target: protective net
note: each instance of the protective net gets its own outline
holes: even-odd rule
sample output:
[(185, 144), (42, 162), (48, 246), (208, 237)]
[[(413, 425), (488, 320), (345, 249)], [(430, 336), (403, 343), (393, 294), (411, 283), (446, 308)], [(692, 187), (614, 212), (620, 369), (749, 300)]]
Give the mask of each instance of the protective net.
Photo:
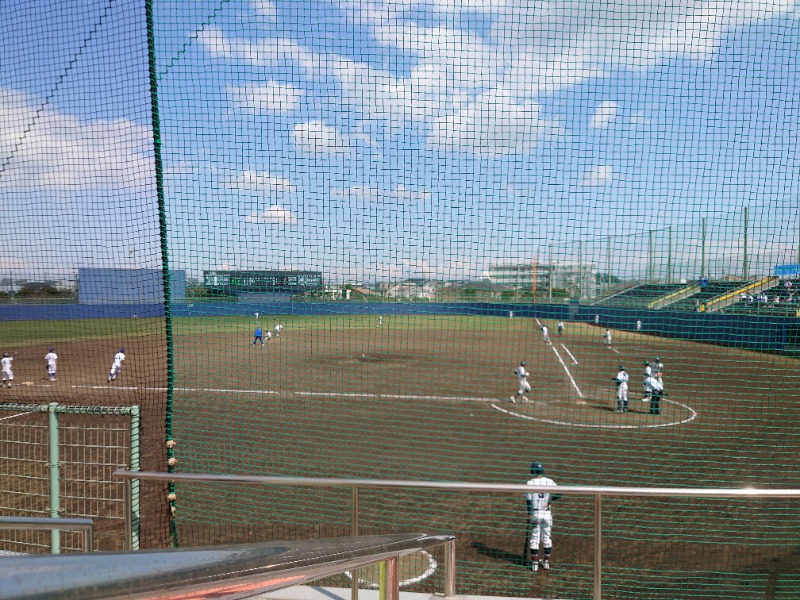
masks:
[[(6, 402), (142, 406), (142, 469), (213, 473), (524, 483), (535, 460), (558, 485), (797, 488), (800, 243), (796, 147), (800, 128), (800, 8), (793, 2), (602, 3), (426, 0), (75, 1), (64, 4), (6, 2), (2, 13), (4, 58), (0, 63), (0, 232), (0, 345), (12, 357), (13, 387), (0, 389)], [(672, 498), (606, 498), (603, 521), (603, 592), (615, 598), (790, 598), (800, 586), (796, 501)], [(552, 569), (531, 572), (528, 514), (524, 497), (412, 490), (361, 492), (359, 532), (454, 531), (458, 536), (458, 592), (499, 596), (579, 598), (592, 594), (594, 505), (591, 497), (565, 496), (552, 506), (552, 541), (540, 540), (539, 559), (552, 547)], [(140, 545), (150, 548), (350, 534), (350, 490), (142, 483)], [(403, 566), (404, 590), (441, 590), (440, 557), (417, 555)], [(0, 493), (18, 499), (32, 459), (3, 461)], [(9, 449), (42, 436), (6, 428)], [(57, 355), (57, 376), (45, 370), (50, 346)], [(357, 575), (368, 588), (375, 574)]]

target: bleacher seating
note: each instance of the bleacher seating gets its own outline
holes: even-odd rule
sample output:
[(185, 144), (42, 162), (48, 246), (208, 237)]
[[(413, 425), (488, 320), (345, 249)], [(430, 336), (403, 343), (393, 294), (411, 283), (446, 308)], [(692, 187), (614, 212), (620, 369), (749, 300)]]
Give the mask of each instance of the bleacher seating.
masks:
[(646, 308), (649, 303), (687, 286), (679, 283), (673, 284), (659, 283), (661, 284), (642, 284), (631, 288), (623, 292), (598, 301), (596, 305), (632, 308)]
[(701, 288), (700, 291), (693, 295), (685, 298), (664, 308), (669, 310), (684, 311), (698, 311), (706, 302), (733, 290), (747, 285), (748, 281), (710, 281), (707, 285)]
[(725, 308), (722, 312), (742, 314), (755, 314), (769, 316), (795, 316), (800, 308), (800, 279), (791, 279), (783, 281), (775, 287), (757, 294), (747, 294), (739, 298), (739, 301)]

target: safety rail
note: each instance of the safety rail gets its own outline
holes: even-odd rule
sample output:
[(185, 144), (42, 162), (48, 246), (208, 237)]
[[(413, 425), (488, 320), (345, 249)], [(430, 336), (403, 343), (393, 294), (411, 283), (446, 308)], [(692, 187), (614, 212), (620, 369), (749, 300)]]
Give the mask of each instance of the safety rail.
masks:
[(0, 517), (0, 530), (38, 530), (61, 531), (82, 531), (84, 552), (91, 552), (93, 547), (93, 520), (81, 518), (49, 518), (27, 517)]
[(660, 309), (670, 305), (693, 295), (702, 290), (699, 284), (694, 283), (688, 285), (648, 303), (646, 308), (651, 309)]
[[(454, 568), (454, 536), (413, 533), (264, 543), (146, 551), (113, 552), (39, 557), (11, 557), (0, 560), (0, 588), (4, 600), (43, 598), (50, 600), (101, 600), (132, 598), (151, 600), (170, 598), (216, 599), (223, 598), (241, 598), (294, 586), (378, 563), (385, 564), (385, 586), (382, 590), (385, 600), (399, 600), (399, 557), (442, 545), (446, 546), (445, 570)], [(452, 573), (445, 575), (445, 596), (452, 599), (455, 589), (446, 586), (455, 579)]]
[[(135, 480), (160, 480), (165, 481), (233, 483), (265, 486), (326, 487), (352, 488), (351, 510), (352, 519), (351, 530), (353, 536), (357, 536), (359, 528), (359, 489), (417, 489), (494, 494), (524, 494), (532, 492), (552, 492), (553, 488), (549, 486), (532, 486), (524, 484), (509, 484), (397, 480), (387, 480), (266, 476), (151, 472), (135, 472), (121, 469), (114, 472), (112, 476), (126, 479), (126, 498), (130, 498), (131, 483)], [(759, 489), (750, 487), (730, 489), (718, 488), (659, 488), (591, 486), (557, 486), (560, 495), (594, 496), (593, 585), (593, 600), (602, 600), (602, 497), (684, 497), (725, 499), (732, 498), (800, 498), (800, 489)], [(351, 600), (358, 600), (358, 580), (353, 576), (351, 587)], [(455, 581), (447, 586), (455, 593)], [(450, 573), (454, 573), (454, 566)]]

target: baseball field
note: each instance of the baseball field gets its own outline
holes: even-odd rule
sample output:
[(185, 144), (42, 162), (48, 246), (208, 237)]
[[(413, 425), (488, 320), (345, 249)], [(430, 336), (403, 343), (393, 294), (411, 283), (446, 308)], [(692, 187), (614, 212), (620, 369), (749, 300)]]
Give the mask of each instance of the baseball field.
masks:
[[(173, 327), (175, 369), (173, 426), (180, 471), (246, 474), (525, 483), (531, 460), (543, 462), (547, 475), (562, 485), (690, 487), (800, 487), (796, 454), (800, 408), (797, 404), (798, 360), (787, 357), (613, 330), (612, 348), (603, 344), (604, 328), (566, 321), (562, 336), (550, 320), (469, 316), (384, 316), (349, 316), (311, 317), (264, 315), (258, 322), (267, 330), (282, 322), (283, 335), (253, 347), (254, 317), (174, 319)], [(799, 528), (795, 501), (635, 499), (607, 499), (604, 510), (605, 597), (685, 598), (790, 597), (800, 585)], [(537, 597), (588, 597), (591, 584), (593, 499), (566, 496), (554, 505), (553, 571), (533, 575), (522, 560), (526, 516), (524, 498), (410, 491), (362, 493), (361, 533), (420, 530), (456, 532), (459, 593)], [(139, 404), (143, 410), (143, 470), (165, 470), (166, 346), (162, 320), (133, 319), (104, 321), (4, 323), (0, 332), (2, 351), (16, 351), (14, 388), (1, 390), (4, 402), (124, 405)], [(349, 492), (344, 490), (228, 489), (212, 484), (178, 488), (176, 527), (181, 545), (348, 534), (350, 525)], [(158, 547), (169, 541), (164, 487), (143, 483), (142, 546)], [(658, 416), (641, 399), (642, 364), (660, 357), (667, 397)], [(630, 411), (615, 413), (613, 378), (622, 364), (630, 374)], [(509, 402), (518, 385), (513, 370), (524, 359), (532, 388), (528, 402)], [(110, 384), (105, 380), (114, 353), (124, 345), (127, 359), (120, 379)], [(59, 352), (58, 381), (48, 383), (43, 358), (50, 344)], [(436, 574), (408, 589), (440, 589)], [(539, 326), (548, 325), (552, 344), (544, 342)]]

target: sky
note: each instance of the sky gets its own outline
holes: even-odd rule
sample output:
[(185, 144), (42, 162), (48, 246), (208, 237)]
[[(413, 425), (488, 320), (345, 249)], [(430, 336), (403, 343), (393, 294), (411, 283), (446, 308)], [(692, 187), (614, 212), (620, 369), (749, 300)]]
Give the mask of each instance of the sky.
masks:
[[(746, 229), (751, 272), (769, 273), (773, 264), (797, 261), (799, 236), (800, 8), (795, 0), (745, 1), (602, 2), (494, 0), (153, 1), (155, 60), (169, 264), (194, 276), (219, 268), (320, 270), (328, 281), (387, 281), (413, 277), (474, 280), (494, 264), (588, 260), (623, 277), (641, 277), (648, 264), (688, 279), (699, 275), (703, 221), (706, 225), (706, 259), (711, 276), (741, 273)], [(144, 3), (118, 0), (30, 3), (17, 0), (2, 16), (4, 59), (0, 65), (0, 213), (0, 273), (68, 273), (82, 266), (152, 267), (162, 264), (155, 176)]]

